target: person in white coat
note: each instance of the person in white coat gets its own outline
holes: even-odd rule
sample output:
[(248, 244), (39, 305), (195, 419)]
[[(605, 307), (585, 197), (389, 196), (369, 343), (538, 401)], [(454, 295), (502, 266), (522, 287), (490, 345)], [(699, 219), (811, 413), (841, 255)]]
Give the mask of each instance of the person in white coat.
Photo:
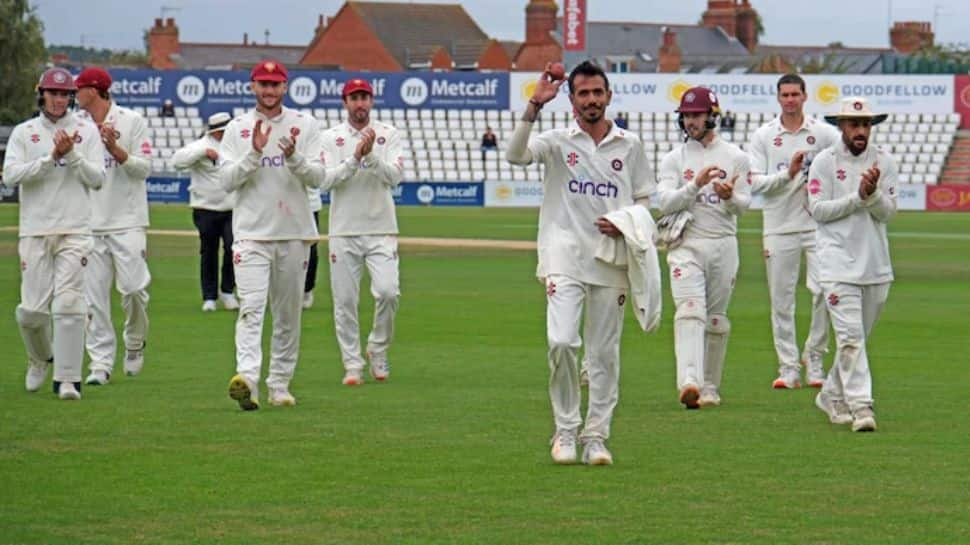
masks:
[(842, 136), (839, 144), (822, 152), (813, 163), (809, 174), (808, 191), (811, 214), (818, 223), (816, 242), (821, 264), (820, 279), (837, 343), (835, 360), (816, 399), (816, 405), (836, 424), (851, 424), (853, 432), (875, 431), (877, 426), (873, 409), (872, 380), (867, 349), (868, 340), (888, 297), (889, 288), (894, 278), (886, 226), (896, 213), (898, 174), (896, 162), (889, 153), (871, 144), (871, 128), (886, 119), (888, 115), (873, 113), (866, 98), (848, 97), (842, 100), (838, 114), (826, 116), (826, 120), (839, 126)]
[(53, 363), (53, 390), (63, 400), (80, 400), (85, 323), (87, 312), (84, 290), (84, 273), (92, 246), (89, 191), (102, 187), (105, 174), (98, 131), (93, 124), (70, 111), (77, 90), (71, 74), (62, 68), (53, 68), (44, 72), (38, 85), (39, 115), (16, 126), (10, 135), (3, 164), (4, 185), (19, 186), (19, 236), (18, 247), (21, 275), (20, 304), (16, 307), (15, 316), (29, 360), (24, 385), (32, 393), (41, 388)]
[(403, 158), (400, 133), (391, 125), (370, 118), (374, 101), (372, 87), (366, 80), (355, 78), (345, 83), (342, 94), (347, 116), (347, 121), (322, 132), (325, 160), (328, 165), (336, 165), (343, 174), (329, 179), (321, 185), (321, 191), (330, 191), (329, 224), (328, 228), (330, 273), (336, 335), (344, 370), (343, 385), (362, 385), (365, 363), (361, 353), (360, 330), (358, 319), (359, 292), (363, 267), (367, 267), (371, 281), (371, 292), (375, 302), (373, 324), (366, 347), (370, 375), (377, 381), (388, 380), (390, 372), (388, 354), (392, 341), (400, 291), (398, 241), (398, 227), (392, 193), (403, 177)]
[[(225, 129), (232, 117), (227, 113), (220, 112), (209, 116), (206, 130), (201, 138), (176, 151), (172, 157), (173, 166), (178, 170), (191, 172), (191, 182), (188, 188), (194, 223), (199, 233), (200, 243), (200, 277), (203, 302), (202, 312), (211, 312), (217, 310), (217, 297), (228, 311), (240, 308), (234, 293), (235, 284), (232, 260), (232, 212), (235, 202), (235, 194), (226, 192), (220, 183), (219, 174), (221, 159), (219, 150)], [(223, 253), (220, 284), (219, 250), (221, 240)]]
[[(591, 465), (612, 465), (613, 457), (607, 446), (613, 413), (619, 397), (620, 341), (629, 284), (627, 267), (610, 264), (594, 257), (604, 236), (620, 238), (621, 230), (604, 216), (633, 205), (647, 206), (656, 184), (639, 137), (612, 124), (606, 112), (612, 97), (607, 76), (597, 65), (586, 61), (576, 66), (569, 75), (569, 97), (577, 116), (575, 127), (545, 131), (529, 141), (529, 135), (543, 105), (554, 99), (565, 80), (553, 81), (547, 66), (509, 143), (506, 159), (513, 165), (540, 163), (545, 166), (543, 199), (539, 219), (537, 276), (546, 288), (549, 391), (555, 427), (550, 454), (556, 464), (574, 464), (577, 460), (577, 440), (583, 444), (582, 462)], [(580, 384), (577, 354), (584, 341), (590, 389), (585, 424), (580, 414)], [(587, 319), (582, 338), (579, 331), (584, 309)]]
[(727, 312), (738, 270), (737, 219), (750, 205), (750, 162), (748, 156), (736, 146), (720, 139), (715, 130), (720, 109), (716, 94), (706, 87), (694, 87), (685, 92), (678, 107), (679, 124), (685, 135), (685, 142), (667, 154), (661, 162), (658, 196), (660, 212), (665, 215), (687, 212), (693, 217), (683, 230), (681, 242), (667, 252), (671, 289), (675, 305), (674, 332), (679, 400), (688, 409), (720, 405), (722, 374), (731, 327)]
[(105, 182), (101, 190), (92, 195), (92, 228), (94, 235), (94, 248), (90, 256), (85, 279), (90, 318), (87, 331), (86, 347), (90, 360), (86, 383), (92, 385), (108, 384), (115, 364), (117, 341), (111, 317), (111, 291), (113, 280), (121, 296), (121, 304), (124, 311), (123, 341), (125, 347), (124, 372), (133, 377), (142, 371), (149, 324), (148, 311), (150, 274), (147, 262), (146, 230), (149, 224), (146, 180), (150, 173), (153, 149), (145, 119), (133, 110), (119, 106), (110, 97), (111, 75), (101, 67), (88, 67), (77, 76), (78, 104), (99, 129), (104, 150)]
[(229, 395), (244, 411), (259, 409), (259, 385), (262, 363), (262, 333), (266, 304), (270, 305), (273, 318), (270, 362), (266, 382), (269, 404), (276, 406), (291, 406), (297, 403), (289, 389), (298, 361), (301, 327), (302, 297), (309, 247), (318, 237), (307, 197), (307, 188), (318, 186), (326, 177), (316, 122), (312, 117), (282, 106), (287, 89), (288, 74), (285, 66), (273, 59), (258, 62), (251, 72), (251, 84), (257, 103), (256, 108), (232, 120), (226, 128), (221, 149), (223, 161), (220, 178), (224, 191), (236, 193), (236, 206), (233, 212), (233, 260), (240, 304), (235, 330), (236, 372), (229, 382)]
[[(806, 382), (813, 387), (821, 387), (824, 378), (823, 357), (827, 351), (829, 322), (818, 278), (819, 263), (815, 247), (815, 221), (809, 214), (805, 185), (809, 168), (816, 155), (839, 140), (838, 132), (830, 125), (805, 115), (803, 109), (807, 97), (804, 79), (795, 74), (786, 74), (777, 81), (777, 99), (781, 107), (781, 114), (755, 131), (748, 148), (752, 166), (752, 193), (764, 195), (763, 255), (766, 263), (771, 310), (772, 331), (778, 362), (778, 376), (772, 386), (777, 389), (793, 389), (801, 386), (801, 366), (805, 366)], [(796, 342), (795, 315), (795, 293), (799, 275), (802, 253), (806, 262), (806, 284), (812, 295), (811, 323), (801, 359)]]

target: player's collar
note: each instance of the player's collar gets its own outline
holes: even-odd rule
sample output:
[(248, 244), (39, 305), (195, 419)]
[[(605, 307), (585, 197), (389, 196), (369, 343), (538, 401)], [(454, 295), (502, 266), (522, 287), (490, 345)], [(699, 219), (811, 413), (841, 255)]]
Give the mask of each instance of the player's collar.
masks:
[(777, 130), (779, 134), (788, 133), (792, 134), (796, 134), (804, 130), (808, 130), (810, 125), (814, 122), (813, 118), (803, 113), (803, 121), (799, 128), (792, 132), (787, 130), (782, 122), (782, 115), (780, 114), (774, 119), (777, 124)]

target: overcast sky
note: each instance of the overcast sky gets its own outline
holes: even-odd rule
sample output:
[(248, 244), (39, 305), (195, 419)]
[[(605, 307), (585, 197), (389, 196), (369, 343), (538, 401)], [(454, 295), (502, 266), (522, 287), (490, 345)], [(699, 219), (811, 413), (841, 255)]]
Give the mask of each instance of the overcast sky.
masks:
[[(142, 49), (142, 34), (162, 13), (175, 18), (183, 41), (241, 43), (243, 32), (262, 42), (267, 29), (270, 33), (270, 44), (308, 45), (320, 13), (334, 15), (344, 2), (338, 0), (31, 0), (45, 26), (45, 38), (49, 44), (84, 45), (114, 49)], [(849, 46), (887, 47), (890, 6), (893, 20), (936, 21), (937, 43), (970, 42), (965, 23), (970, 19), (970, 0), (750, 0), (763, 18), (765, 32), (760, 42), (772, 45), (824, 45), (838, 40)], [(707, 4), (707, 0), (587, 0), (590, 20), (682, 23), (697, 23)], [(529, 0), (465, 0), (460, 2), (487, 34), (501, 39), (524, 40), (524, 8)], [(448, 3), (440, 1), (415, 0), (414, 3)]]

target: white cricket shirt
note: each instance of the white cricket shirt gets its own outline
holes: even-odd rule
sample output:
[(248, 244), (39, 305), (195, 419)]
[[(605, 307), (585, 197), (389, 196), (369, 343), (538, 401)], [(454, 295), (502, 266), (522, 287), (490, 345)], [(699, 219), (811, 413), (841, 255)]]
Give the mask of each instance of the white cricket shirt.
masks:
[(602, 236), (595, 223), (597, 219), (646, 198), (655, 191), (656, 184), (641, 142), (637, 135), (612, 125), (609, 132), (597, 146), (591, 136), (577, 127), (549, 130), (527, 140), (533, 124), (519, 121), (506, 155), (511, 164), (526, 165), (535, 162), (544, 164), (544, 193), (539, 216), (537, 277), (542, 278), (555, 274), (565, 275), (587, 284), (621, 288), (628, 288), (627, 268), (610, 265), (594, 258)]
[[(737, 218), (750, 206), (751, 194), (750, 159), (741, 149), (715, 135), (714, 139), (706, 146), (692, 139), (670, 151), (662, 160), (659, 178), (658, 200), (661, 213), (666, 215), (688, 209), (695, 219), (685, 227), (684, 237), (718, 238), (737, 235)], [(727, 182), (736, 177), (732, 198), (723, 201), (714, 190), (714, 181)], [(717, 166), (719, 171), (714, 179), (702, 188), (698, 188), (695, 182), (696, 177), (708, 166)]]
[[(891, 155), (870, 143), (866, 151), (859, 156), (852, 155), (843, 142), (824, 151), (814, 160), (809, 174), (808, 191), (811, 214), (818, 224), (816, 232), (816, 249), (820, 266), (819, 276), (821, 281), (864, 285), (891, 282), (894, 278), (890, 257), (886, 225), (896, 212), (898, 177), (897, 165)], [(858, 195), (862, 173), (874, 165), (878, 166), (880, 173), (876, 191), (865, 200)]]
[[(124, 164), (119, 164), (102, 145), (103, 158), (106, 175), (105, 182), (100, 191), (92, 194), (92, 230), (97, 233), (147, 227), (149, 222), (146, 180), (151, 171), (151, 160), (153, 153), (153, 146), (148, 134), (147, 124), (141, 115), (127, 108), (112, 103), (102, 124), (114, 126), (116, 143), (129, 154)], [(90, 120), (90, 115), (85, 112)]]
[[(62, 234), (90, 234), (91, 208), (88, 188), (97, 189), (104, 183), (105, 171), (99, 134), (94, 124), (69, 111), (65, 116), (53, 123), (43, 114), (17, 125), (12, 132), (7, 145), (3, 170), (3, 183), (10, 187), (19, 185), (19, 233), (20, 237)], [(77, 134), (73, 150), (57, 161), (50, 155), (54, 147), (53, 136), (58, 129), (62, 129), (69, 135)]]
[(369, 127), (375, 131), (376, 137), (371, 153), (363, 157), (359, 163), (354, 159), (354, 153), (361, 133), (346, 121), (323, 132), (323, 148), (328, 174), (320, 189), (330, 193), (328, 236), (344, 236), (398, 234), (398, 227), (392, 193), (403, 177), (403, 157), (399, 132), (392, 125), (372, 120)]
[[(223, 161), (221, 154), (221, 142), (210, 135), (206, 135), (176, 151), (172, 157), (173, 166), (178, 170), (189, 171), (191, 175), (191, 181), (188, 189), (190, 198), (190, 207), (198, 209), (217, 211), (231, 211), (235, 203), (235, 193), (227, 193), (220, 183), (219, 169)], [(206, 149), (213, 149), (220, 153), (218, 160), (212, 161), (206, 154)]]
[[(316, 120), (295, 110), (284, 107), (279, 115), (270, 119), (254, 109), (232, 120), (226, 128), (222, 142), (221, 152), (224, 162), (221, 168), (220, 180), (224, 190), (237, 193), (233, 216), (233, 232), (235, 240), (298, 240), (317, 241), (318, 234), (310, 209), (306, 188), (319, 186), (325, 175)], [(261, 153), (254, 151), (251, 139), (257, 118), (262, 121), (262, 131), (272, 128), (268, 140)], [(287, 159), (279, 146), (280, 138), (296, 136), (296, 150)]]
[[(840, 134), (836, 128), (823, 121), (806, 116), (801, 127), (792, 133), (783, 127), (780, 116), (762, 126), (753, 133), (748, 151), (751, 158), (752, 192), (764, 194), (764, 235), (797, 233), (813, 231), (816, 226), (808, 211), (808, 200), (804, 185), (807, 180), (807, 173), (813, 160), (822, 151), (840, 141)], [(798, 176), (793, 180), (789, 178), (788, 171), (792, 156), (799, 151), (807, 152), (803, 168), (804, 175)]]

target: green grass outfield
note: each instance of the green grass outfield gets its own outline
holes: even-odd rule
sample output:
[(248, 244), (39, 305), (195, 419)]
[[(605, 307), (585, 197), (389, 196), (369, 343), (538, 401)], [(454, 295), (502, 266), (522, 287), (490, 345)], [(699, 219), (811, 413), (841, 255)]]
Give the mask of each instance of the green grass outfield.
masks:
[[(233, 367), (233, 313), (201, 314), (197, 276), (197, 240), (190, 237), (150, 236), (151, 329), (144, 374), (134, 379), (117, 374), (109, 387), (85, 387), (81, 403), (58, 402), (47, 387), (33, 395), (23, 391), (24, 353), (13, 317), (20, 292), (15, 230), (0, 230), (0, 527), (2, 544), (583, 544), (970, 544), (970, 341), (970, 216), (903, 212), (890, 227), (897, 280), (870, 345), (879, 432), (859, 435), (831, 425), (812, 403), (815, 390), (774, 391), (770, 387), (775, 371), (757, 212), (742, 220), (741, 271), (730, 311), (734, 327), (726, 365), (722, 408), (688, 412), (676, 400), (669, 289), (660, 333), (641, 335), (628, 314), (622, 349), (621, 397), (609, 443), (617, 464), (606, 468), (554, 466), (548, 454), (552, 425), (546, 387), (543, 287), (534, 280), (535, 253), (526, 251), (402, 248), (402, 295), (390, 382), (345, 388), (334, 337), (327, 269), (321, 268), (316, 306), (304, 314), (300, 363), (292, 389), (299, 406), (244, 413), (225, 395)], [(401, 235), (531, 240), (535, 233), (536, 210), (400, 208)], [(154, 206), (153, 226), (166, 229), (192, 229), (187, 207)], [(0, 205), (0, 226), (16, 226), (16, 207)], [(806, 327), (807, 294), (800, 290), (799, 330)], [(371, 300), (365, 296), (360, 322), (369, 325)]]

